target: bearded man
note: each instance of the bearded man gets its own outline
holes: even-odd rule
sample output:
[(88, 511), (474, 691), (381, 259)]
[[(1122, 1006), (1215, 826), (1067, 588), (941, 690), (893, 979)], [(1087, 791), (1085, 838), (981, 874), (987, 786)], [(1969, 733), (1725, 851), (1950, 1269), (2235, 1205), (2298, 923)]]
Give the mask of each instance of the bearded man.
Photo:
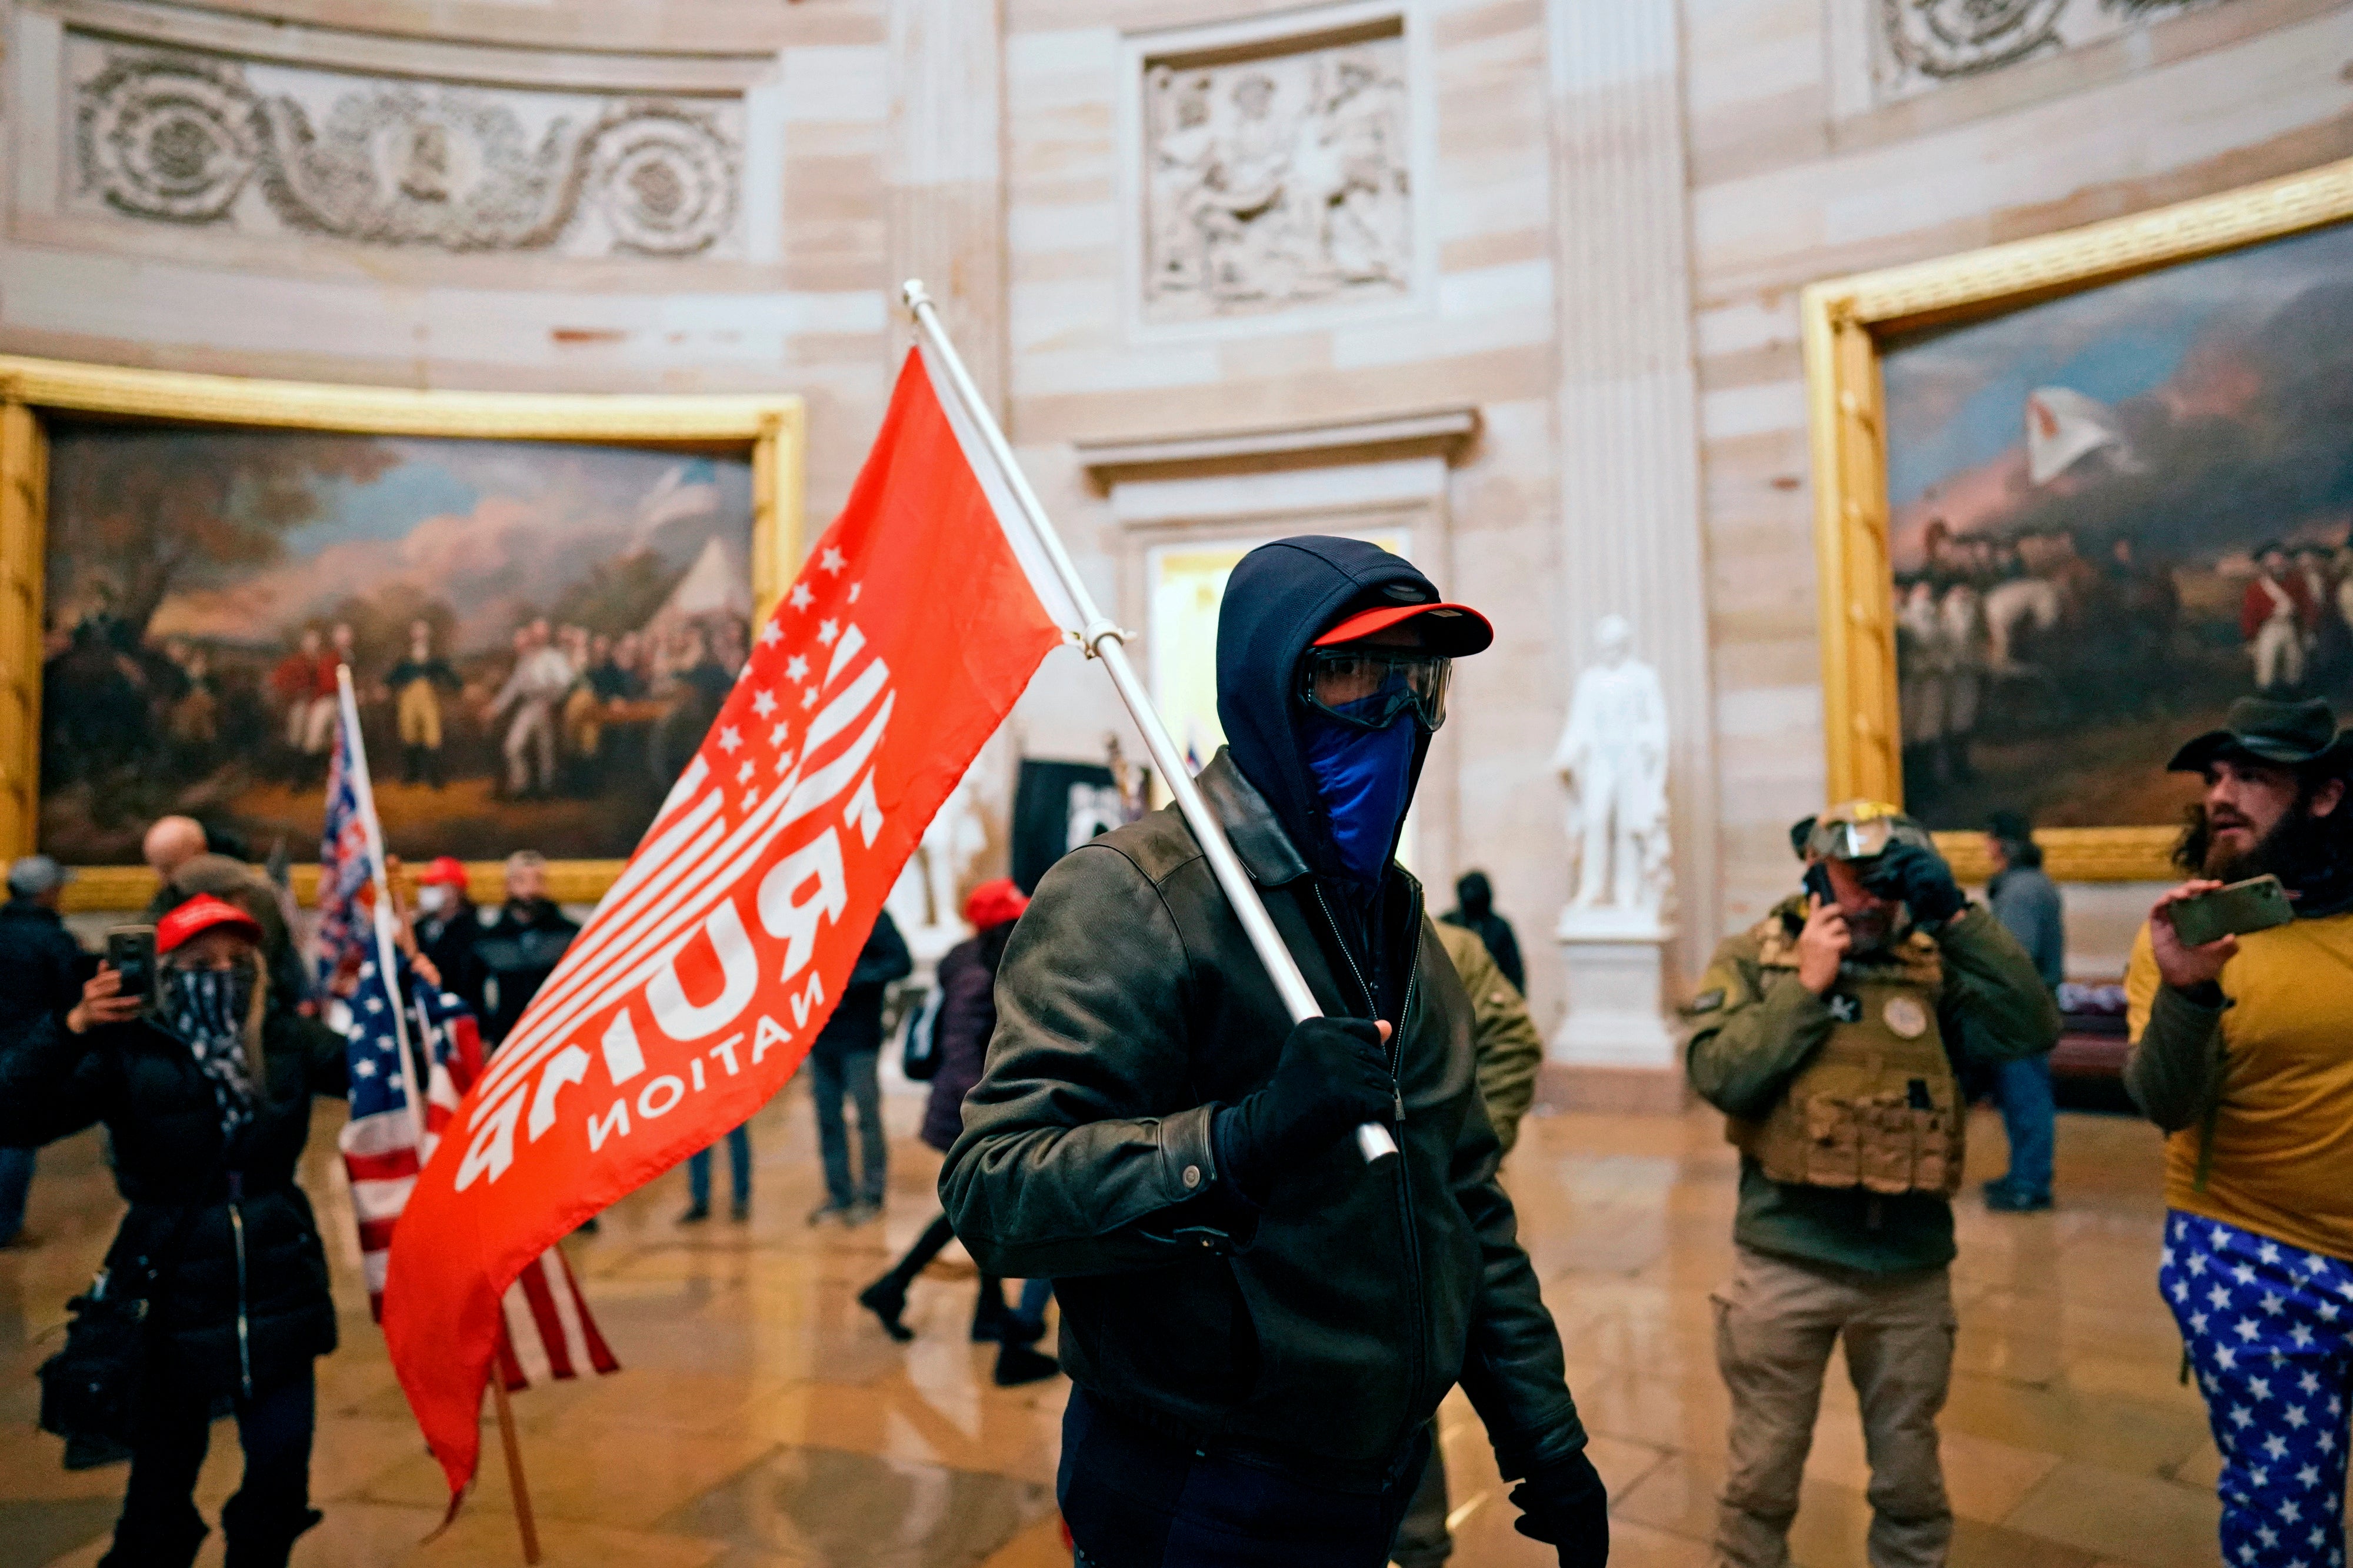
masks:
[[(2340, 1562), (2349, 1416), (2353, 1409), (2353, 811), (2346, 804), (2353, 743), (2326, 702), (2241, 699), (2221, 728), (2192, 739), (2171, 759), (2170, 770), (2201, 773), (2206, 788), (2175, 858), (2191, 879), (2160, 899), (2137, 941), (2126, 979), (2133, 1051), (2126, 1066), (2126, 1086), (2143, 1112), (2168, 1132), (2166, 1234), (2158, 1283), (2180, 1326), (2224, 1463), (2219, 1480), (2222, 1557), (2242, 1568)], [(2232, 881), (2274, 874), (2294, 900), (2291, 923), (2190, 947), (2175, 929), (2175, 906)]]

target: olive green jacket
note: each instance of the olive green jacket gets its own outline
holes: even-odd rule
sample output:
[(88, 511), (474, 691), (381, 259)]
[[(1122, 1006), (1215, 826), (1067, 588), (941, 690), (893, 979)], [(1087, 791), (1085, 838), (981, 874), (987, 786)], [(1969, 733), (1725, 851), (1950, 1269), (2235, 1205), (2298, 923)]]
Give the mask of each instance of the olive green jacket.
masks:
[[(1768, 970), (1757, 962), (1767, 926), (1761, 925), (1722, 942), (1685, 1016), (1695, 1027), (1686, 1048), (1686, 1068), (1697, 1094), (1730, 1117), (1760, 1121), (1831, 1032), (1834, 1021), (1828, 1002), (1799, 984), (1793, 970)], [(1950, 1202), (1934, 1192), (1883, 1196), (1859, 1189), (1833, 1189), (1771, 1182), (1753, 1158), (1743, 1156), (1735, 1239), (1759, 1251), (1878, 1274), (1944, 1265), (1955, 1256)], [(1945, 967), (1938, 1030), (1957, 1066), (2030, 1057), (2052, 1050), (2062, 1030), (2060, 1014), (2028, 954), (1988, 911), (1973, 904), (1933, 933)], [(1803, 925), (1803, 901), (1792, 898), (1769, 915), (1793, 936)], [(1850, 971), (1873, 963), (1868, 953), (1847, 961)]]
[(1470, 929), (1436, 921), (1433, 926), (1473, 1005), (1472, 1032), (1480, 1090), (1502, 1152), (1508, 1155), (1516, 1142), (1520, 1123), (1533, 1101), (1543, 1057), (1543, 1042), (1520, 993), (1504, 976), (1480, 936)]

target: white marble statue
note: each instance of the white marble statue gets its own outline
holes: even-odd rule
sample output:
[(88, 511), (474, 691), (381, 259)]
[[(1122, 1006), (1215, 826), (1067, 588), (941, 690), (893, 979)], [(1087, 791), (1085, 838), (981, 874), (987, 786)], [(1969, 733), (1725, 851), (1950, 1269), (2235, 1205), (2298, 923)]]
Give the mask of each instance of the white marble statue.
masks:
[(1571, 910), (1606, 910), (1656, 920), (1666, 901), (1670, 875), (1665, 785), (1669, 730), (1662, 686), (1654, 668), (1630, 657), (1631, 629), (1624, 617), (1604, 616), (1594, 631), (1598, 660), (1580, 673), (1554, 763), (1569, 793), (1568, 837), (1578, 848), (1577, 880)]

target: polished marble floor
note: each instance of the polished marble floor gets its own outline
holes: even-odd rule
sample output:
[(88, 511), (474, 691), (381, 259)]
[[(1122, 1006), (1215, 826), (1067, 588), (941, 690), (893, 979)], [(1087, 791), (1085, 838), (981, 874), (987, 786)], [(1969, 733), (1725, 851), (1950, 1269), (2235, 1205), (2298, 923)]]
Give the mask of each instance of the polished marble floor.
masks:
[[(913, 1295), (913, 1344), (892, 1344), (850, 1299), (930, 1219), (936, 1158), (911, 1138), (921, 1100), (892, 1095), (894, 1167), (888, 1218), (855, 1232), (804, 1226), (818, 1191), (808, 1105), (796, 1088), (754, 1122), (757, 1190), (753, 1221), (679, 1228), (683, 1176), (669, 1175), (608, 1214), (601, 1236), (567, 1244), (624, 1373), (604, 1380), (531, 1390), (515, 1400), (548, 1563), (632, 1568), (1044, 1568), (1065, 1563), (1051, 1492), (1063, 1384), (996, 1389), (989, 1352), (965, 1342), (973, 1272), (953, 1247)], [(1961, 1206), (1959, 1370), (1945, 1426), (1945, 1454), (1959, 1525), (1954, 1563), (2050, 1568), (2213, 1564), (2215, 1459), (2197, 1395), (2176, 1382), (2179, 1341), (2156, 1294), (2158, 1145), (2152, 1131), (2125, 1120), (2068, 1115), (2060, 1131), (2062, 1207), (2051, 1215), (1989, 1216), (1969, 1197)], [(1713, 1118), (1534, 1117), (1510, 1174), (1615, 1510), (1616, 1564), (1701, 1564), (1723, 1450), (1725, 1402), (1712, 1363), (1708, 1290), (1727, 1272), (1734, 1165)], [(313, 1487), (327, 1521), (297, 1549), (298, 1566), (468, 1568), (520, 1562), (493, 1438), (477, 1493), (452, 1531), (426, 1545), (442, 1496), (368, 1319), (332, 1149), (341, 1106), (322, 1106), (307, 1173), (335, 1254), (344, 1349), (324, 1362)], [(0, 1564), (88, 1566), (101, 1553), (124, 1470), (64, 1473), (55, 1441), (34, 1432), (33, 1366), (111, 1233), (118, 1207), (92, 1137), (45, 1152), (30, 1219), (45, 1245), (0, 1256)], [(1851, 1394), (1834, 1367), (1793, 1543), (1807, 1568), (1862, 1564), (1866, 1475)], [(1442, 1413), (1462, 1565), (1535, 1568), (1552, 1554), (1518, 1536), (1479, 1426), (1458, 1394)], [(221, 1426), (198, 1497), (209, 1513), (236, 1485), (235, 1441)], [(1981, 1114), (1972, 1131), (1972, 1178), (2000, 1168), (2000, 1124)]]

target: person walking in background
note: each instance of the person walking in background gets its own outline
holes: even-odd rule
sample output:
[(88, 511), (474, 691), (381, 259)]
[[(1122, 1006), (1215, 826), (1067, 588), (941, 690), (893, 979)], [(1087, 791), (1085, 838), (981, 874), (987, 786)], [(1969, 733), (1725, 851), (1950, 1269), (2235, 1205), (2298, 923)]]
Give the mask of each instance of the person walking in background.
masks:
[(1517, 994), (1525, 996), (1525, 973), (1514, 929), (1509, 921), (1494, 910), (1491, 881), (1482, 870), (1472, 870), (1459, 879), (1455, 886), (1457, 907), (1440, 917), (1445, 925), (1470, 930), (1480, 938), (1499, 971)]
[(1869, 1557), (1875, 1568), (1933, 1568), (1945, 1563), (1954, 1530), (1936, 1425), (1949, 1387), (1956, 1324), (1947, 1268), (1956, 1254), (1950, 1198), (1961, 1177), (1966, 1110), (1954, 1069), (1957, 1053), (1981, 1063), (2050, 1051), (2060, 1033), (2060, 1014), (2023, 949), (1989, 912), (1970, 907), (1925, 828), (1889, 805), (1856, 800), (1793, 828), (1808, 865), (1806, 889), (1784, 901), (1753, 930), (1721, 943), (1686, 1014), (1694, 1025), (1685, 1060), (1694, 1089), (1727, 1117), (1727, 1134), (1741, 1151), (1733, 1279), (1715, 1294), (1717, 1360), (1733, 1405), (1715, 1542), (1717, 1563), (1734, 1568), (1783, 1568), (1831, 1351), (1841, 1342), (1860, 1407), (1871, 1471)]
[[(828, 1196), (808, 1216), (809, 1225), (862, 1225), (880, 1215), (884, 1201), (887, 1173), (887, 1140), (881, 1122), (878, 1071), (883, 1004), (888, 984), (913, 973), (912, 957), (887, 910), (880, 913), (846, 984), (840, 1002), (812, 1045), (807, 1058)], [(843, 1104), (845, 1093), (855, 1101), (860, 1138), (860, 1167), (854, 1178)]]
[(140, 1293), (142, 1366), (131, 1434), (132, 1467), (111, 1548), (100, 1568), (188, 1568), (208, 1531), (192, 1501), (216, 1405), (234, 1412), (246, 1460), (242, 1485), (220, 1510), (230, 1568), (284, 1568), (295, 1540), (322, 1517), (309, 1505), (309, 1466), (315, 1419), (314, 1360), (337, 1347), (337, 1321), (318, 1229), (295, 1174), (311, 1127), (312, 1097), (345, 1094), (346, 1054), (342, 1038), (274, 1003), (263, 974), (260, 927), (239, 907), (203, 894), (173, 910), (156, 927), (159, 979), (153, 1017), (142, 1016), (143, 998), (121, 994), (121, 974), (102, 965), (68, 1012), (51, 1015), (0, 1052), (0, 1144), (33, 1146), (104, 1124), (117, 1187), (129, 1205), (105, 1260), (111, 1289)]
[(469, 977), (480, 993), (457, 992), (477, 1013), (487, 1055), (504, 1040), (580, 930), (547, 895), (546, 858), (536, 851), (525, 850), (510, 855), (504, 866), (505, 897), (500, 908), (479, 914)]
[[(2200, 773), (2206, 790), (2175, 859), (2190, 879), (2160, 898), (2135, 943), (2126, 982), (2131, 1048), (2124, 1071), (2126, 1091), (2168, 1137), (2160, 1291), (2179, 1321), (2221, 1456), (2221, 1557), (2234, 1568), (2342, 1563), (2347, 1457), (2353, 1430), (2353, 1059), (2346, 1028), (2353, 1005), (2353, 731), (2340, 734), (2328, 703), (2239, 700), (2221, 728), (2192, 739), (2171, 758), (2170, 771)], [(2176, 907), (2227, 883), (2264, 874), (2277, 875), (2294, 900), (2291, 923), (2191, 947), (2175, 929)]]
[[(1481, 1098), (1503, 1155), (1508, 1157), (1517, 1140), (1521, 1121), (1532, 1103), (1543, 1057), (1543, 1041), (1518, 988), (1508, 979), (1476, 927), (1450, 918), (1433, 927), (1472, 1003), (1473, 1044)], [(1398, 1529), (1389, 1559), (1398, 1568), (1437, 1568), (1452, 1555), (1448, 1483), (1442, 1452), (1433, 1439), (1429, 1461)], [(1457, 882), (1458, 896), (1466, 910), (1473, 901), (1467, 885), (1476, 879), (1483, 901), (1485, 878), (1475, 871)], [(1510, 927), (1496, 917), (1509, 942)]]
[[(70, 1009), (79, 996), (86, 967), (85, 955), (65, 926), (58, 908), (69, 874), (50, 857), (37, 854), (15, 860), (7, 871), (8, 901), (0, 908), (0, 1053), (47, 1018)], [(37, 1238), (23, 1229), (23, 1221), (37, 1156), (31, 1148), (0, 1147), (0, 1249), (37, 1245)]]
[[(1997, 812), (1989, 818), (1986, 837), (1996, 871), (1988, 885), (1988, 900), (1995, 917), (2028, 953), (2041, 979), (2054, 997), (2065, 978), (2063, 905), (2058, 888), (2042, 869), (2042, 855), (2025, 816), (2013, 812)], [(2009, 1167), (2004, 1175), (1983, 1184), (1984, 1200), (1989, 1211), (2029, 1212), (2050, 1209), (2055, 1146), (2055, 1105), (2049, 1057), (2036, 1055), (2002, 1060), (1992, 1068), (1992, 1091), (2003, 1121), (2009, 1146)]]
[[(1005, 947), (1029, 901), (1008, 877), (980, 883), (966, 899), (963, 916), (976, 934), (944, 954), (935, 972), (941, 997), (932, 1026), (936, 1064), (920, 1135), (927, 1144), (945, 1154), (961, 1131), (963, 1099), (982, 1075), (987, 1047), (997, 1024), (994, 985)], [(1018, 1310), (1008, 1310), (999, 1277), (983, 1272), (971, 1326), (972, 1342), (1001, 1345), (994, 1380), (1003, 1387), (1041, 1380), (1060, 1371), (1055, 1361), (1029, 1348), (1043, 1336), (1051, 1282), (1042, 1279), (1025, 1281)], [(914, 1337), (902, 1321), (909, 1285), (952, 1238), (954, 1231), (944, 1211), (892, 1269), (860, 1293), (859, 1303), (876, 1314), (891, 1337), (902, 1342)]]

